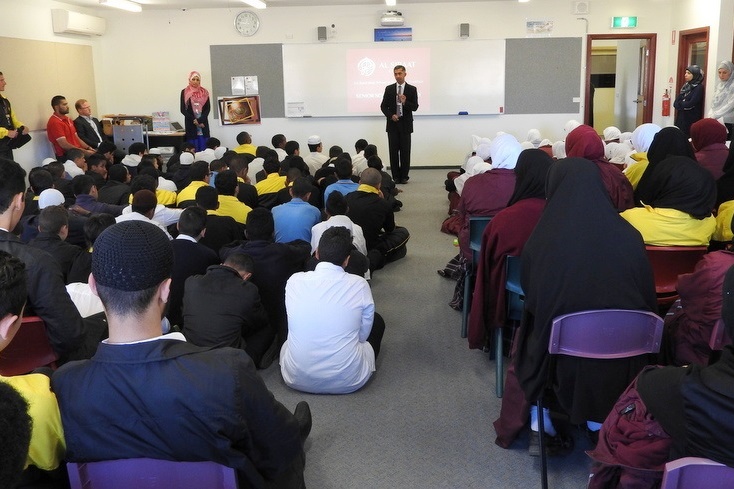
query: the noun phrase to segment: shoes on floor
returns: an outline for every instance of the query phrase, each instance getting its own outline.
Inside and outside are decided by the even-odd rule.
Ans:
[[[408,184],[408,180],[410,180],[407,178],[402,178],[404,179],[400,179],[397,183],[402,184]]]
[[[298,421],[300,432],[301,441],[304,443],[310,433],[312,426],[312,417],[310,408],[309,404],[305,401],[300,401],[295,408],[294,415]]]
[[[574,442],[572,437],[560,435],[552,436],[546,434],[545,439],[546,447],[545,447],[547,456],[555,456],[564,455],[573,450]],[[530,456],[536,457],[540,457],[540,445],[538,432],[530,430],[530,433],[528,451]]]

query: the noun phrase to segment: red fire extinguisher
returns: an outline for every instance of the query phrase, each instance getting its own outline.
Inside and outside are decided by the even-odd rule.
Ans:
[[[670,116],[671,106],[671,99],[669,94],[668,89],[666,89],[662,99],[662,116]]]

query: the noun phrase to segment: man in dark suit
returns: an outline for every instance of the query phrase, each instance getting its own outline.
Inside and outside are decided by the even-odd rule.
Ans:
[[[388,136],[390,163],[393,180],[397,183],[405,184],[409,180],[411,141],[411,135],[413,131],[413,112],[419,108],[417,88],[405,82],[406,71],[404,66],[398,64],[394,69],[395,84],[388,85],[385,89],[380,111],[386,116],[386,131]]]
[[[203,275],[209,266],[219,264],[219,259],[216,253],[208,247],[197,242],[205,234],[207,218],[206,210],[193,206],[185,209],[181,214],[179,221],[177,225],[179,233],[176,239],[172,241],[174,259],[171,277],[172,278],[168,310],[166,315],[172,325],[182,325],[182,314],[184,291],[184,286],[187,278],[194,275]]]
[[[102,141],[108,140],[104,134],[102,126],[99,120],[91,116],[91,106],[89,102],[83,98],[75,102],[75,107],[79,115],[74,121],[74,125],[76,129],[78,137],[86,144],[96,149]]]

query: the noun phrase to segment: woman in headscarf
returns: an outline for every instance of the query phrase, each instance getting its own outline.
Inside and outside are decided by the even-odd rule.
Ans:
[[[181,91],[180,104],[180,110],[185,118],[185,122],[186,140],[195,145],[197,153],[206,149],[206,142],[210,135],[208,117],[211,107],[210,98],[208,90],[201,86],[201,77],[200,73],[196,71],[192,71],[189,75],[188,82],[188,86]]]
[[[715,85],[711,108],[708,113],[708,117],[723,122],[727,129],[728,135],[728,139],[731,139],[732,132],[732,128],[734,124],[734,77],[732,77],[732,71],[734,71],[734,64],[730,61],[722,61],[718,68],[718,77],[719,81]]]
[[[646,123],[637,127],[633,132],[630,139],[633,151],[628,157],[626,161],[627,167],[623,172],[632,185],[633,189],[636,189],[640,179],[646,168],[648,163],[647,152],[655,135],[661,130],[660,126],[650,123]]]
[[[690,134],[690,128],[692,124],[703,117],[704,91],[703,83],[704,73],[702,69],[696,65],[691,65],[685,71],[684,76],[685,82],[680,91],[673,104],[676,111],[675,125],[688,137]]]
[[[467,260],[471,260],[472,254],[469,245],[469,217],[476,216],[493,216],[498,212],[506,207],[514,189],[515,181],[514,169],[520,153],[520,144],[515,137],[509,134],[503,134],[496,137],[490,146],[491,170],[473,176],[465,182],[458,208],[458,214],[463,222],[458,236],[462,256]]]
[[[604,154],[605,150],[604,143],[594,129],[587,125],[580,125],[568,134],[566,141],[566,153],[569,158],[576,157],[588,159],[597,165],[600,171],[603,183],[615,207],[621,212],[634,206],[633,190],[629,181],[617,167],[609,163]]]
[[[637,310],[656,311],[657,305],[652,271],[639,233],[622,219],[610,201],[596,165],[582,158],[568,158],[554,164],[548,174],[546,190],[546,207],[535,229],[523,249],[521,282],[525,295],[525,314],[517,335],[517,353],[513,360],[518,382],[528,403],[533,403],[544,393],[546,385],[552,385],[560,406],[570,417],[571,423],[602,422],[619,396],[649,359],[644,355],[626,359],[605,360],[587,359],[559,356],[555,358],[552,379],[548,349],[552,320],[560,315],[587,310],[615,308]],[[516,419],[527,406],[506,406],[503,398],[502,415],[495,425],[500,446],[508,446],[517,435],[521,426],[504,424],[506,420]]]
[[[717,222],[712,215],[716,197],[716,184],[710,173],[699,165],[694,159],[684,156],[670,156],[660,162],[649,177],[650,191],[643,201],[644,206],[627,210],[620,215],[634,226],[642,234],[645,244],[659,246],[708,246]]]
[[[476,149],[476,155],[469,158],[465,165],[465,172],[454,179],[454,185],[457,193],[460,197],[463,191],[464,185],[468,179],[477,174],[486,172],[492,169],[492,166],[487,161],[490,157],[490,151],[491,143],[481,143]]]
[[[701,166],[711,172],[715,179],[719,179],[724,173],[723,167],[729,153],[729,149],[726,145],[727,131],[725,127],[715,119],[709,118],[704,118],[694,123],[691,127],[691,143],[695,151],[695,158]]]
[[[540,149],[528,149],[521,152],[514,170],[516,178],[514,191],[505,209],[499,211],[486,227],[482,237],[481,252],[476,274],[476,280],[469,320],[468,339],[470,348],[482,348],[486,343],[487,332],[495,328],[503,328],[506,322],[505,297],[505,256],[520,256],[524,245],[538,221],[545,205],[545,187],[547,173],[553,163],[553,159]]]
[[[649,203],[651,193],[655,191],[654,185],[651,183],[653,179],[653,175],[661,162],[669,156],[685,156],[695,160],[694,150],[687,138],[681,130],[674,126],[670,126],[662,129],[654,135],[646,156],[648,160],[640,177],[634,193],[635,202],[639,205]]]

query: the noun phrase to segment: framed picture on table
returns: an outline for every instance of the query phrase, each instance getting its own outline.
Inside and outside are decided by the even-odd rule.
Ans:
[[[250,96],[218,97],[218,104],[220,123],[222,125],[257,124],[261,124],[260,107],[260,100],[258,95]]]

